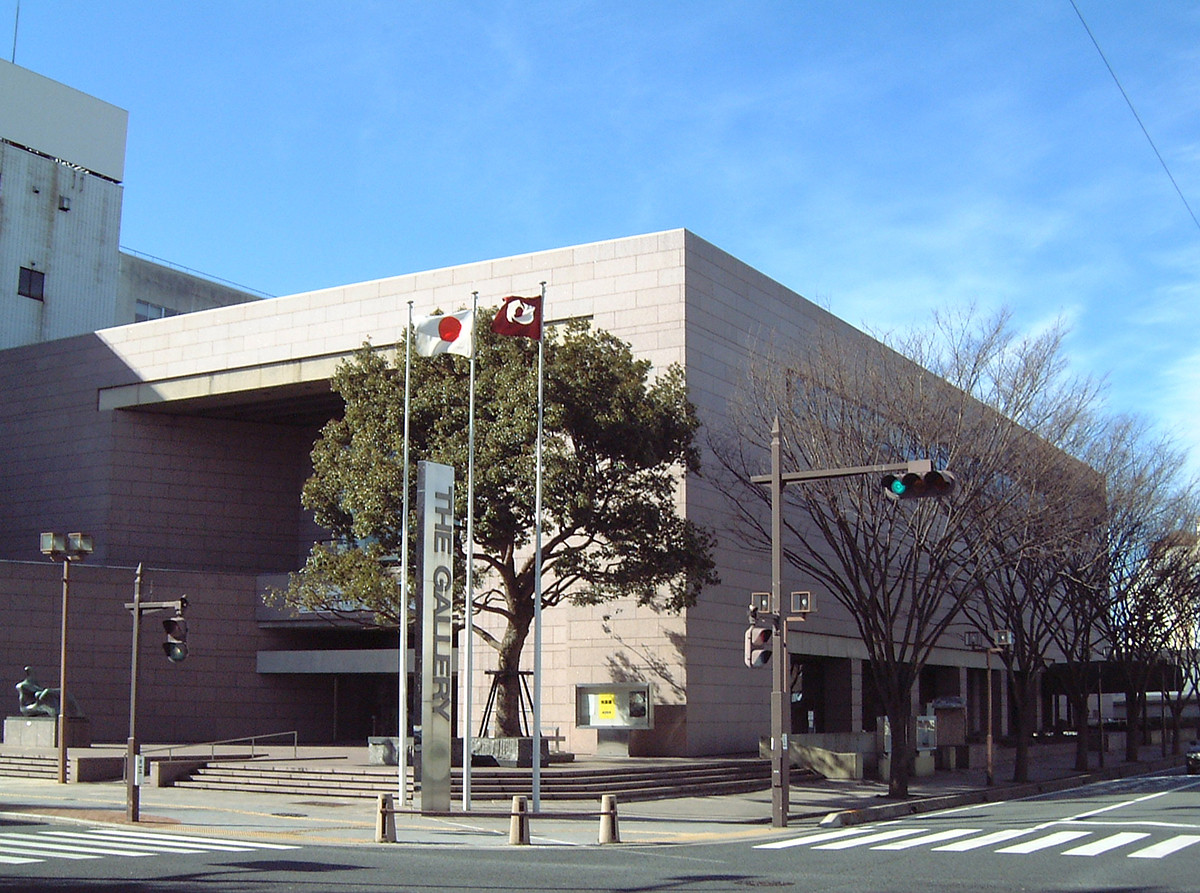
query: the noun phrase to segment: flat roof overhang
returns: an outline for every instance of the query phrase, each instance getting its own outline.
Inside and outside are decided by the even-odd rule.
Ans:
[[[318,424],[340,415],[343,407],[342,399],[331,387],[330,382],[337,366],[352,355],[340,354],[319,356],[109,387],[99,389],[97,406],[100,411],[124,410],[296,425]]]
[[[257,651],[256,656],[256,671],[260,674],[389,674],[398,675],[399,649],[382,649]],[[407,666],[409,673],[415,670],[414,650],[410,648],[407,653]],[[457,667],[456,657],[453,666]]]

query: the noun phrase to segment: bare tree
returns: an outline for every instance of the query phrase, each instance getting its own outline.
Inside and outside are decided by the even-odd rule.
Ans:
[[[1088,752],[1090,733],[1088,706],[1091,694],[1098,691],[1102,667],[1094,662],[1102,637],[1102,619],[1106,611],[1106,589],[1103,582],[1103,564],[1097,562],[1096,556],[1103,553],[1096,544],[1100,532],[1094,523],[1091,536],[1081,537],[1064,557],[1057,582],[1057,597],[1060,607],[1061,622],[1047,628],[1063,662],[1057,677],[1064,688],[1075,726],[1076,738],[1075,769],[1082,772],[1089,768]],[[1103,766],[1104,729],[1100,730],[1100,765]]]
[[[729,498],[747,544],[769,549],[765,493],[748,481],[762,470],[773,419],[779,418],[786,471],[867,465],[927,458],[954,471],[958,482],[952,499],[897,502],[884,497],[877,479],[808,483],[787,493],[785,509],[785,559],[847,608],[865,647],[869,671],[891,727],[893,754],[888,796],[906,797],[913,731],[912,688],[937,642],[1000,559],[990,542],[972,534],[1003,521],[1010,505],[1029,496],[1015,463],[1046,418],[1059,418],[1046,407],[1045,385],[1063,369],[1060,329],[1024,341],[1013,336],[1006,313],[984,321],[970,313],[939,317],[931,331],[896,342],[893,348],[855,333],[829,330],[803,345],[767,345],[748,371],[746,388],[731,408],[732,436],[712,442],[724,473],[717,484]]]
[[[1059,557],[1052,548],[1041,548],[1032,543],[1012,556],[999,549],[993,572],[983,579],[976,597],[969,600],[964,612],[987,639],[994,630],[1008,630],[1011,634],[1011,644],[1000,650],[1001,659],[1011,681],[1010,692],[1013,704],[1015,751],[1013,781],[1028,781],[1031,745],[1036,723],[1037,706],[1046,669],[1055,651],[1056,637],[1072,629],[1071,603],[1061,595]],[[1056,532],[1046,531],[1044,545],[1050,547]]]
[[[1185,587],[1176,546],[1180,532],[1190,530],[1195,518],[1195,484],[1183,479],[1186,455],[1169,436],[1156,435],[1146,420],[1133,417],[1113,417],[1087,451],[1084,458],[1103,482],[1104,504],[1089,551],[1081,551],[1071,572],[1075,596],[1092,611],[1092,622],[1107,653],[1120,672],[1126,700],[1126,761],[1137,760],[1143,731],[1136,719],[1143,714],[1147,688],[1164,651],[1173,643],[1180,615],[1173,602],[1172,591]]]
[[[1104,501],[1097,474],[1071,454],[1093,437],[1097,418],[1094,409],[1100,389],[1093,379],[1069,377],[1060,369],[1049,378],[1037,377],[1042,408],[1030,437],[1014,444],[1012,475],[1023,496],[1006,501],[1001,518],[988,518],[970,534],[988,545],[993,554],[980,575],[976,594],[963,607],[968,620],[990,641],[992,630],[1008,630],[1012,642],[998,652],[1011,682],[1015,745],[1013,781],[1028,781],[1031,746],[1037,720],[1037,707],[1048,665],[1059,655],[1091,648],[1073,639],[1088,627],[1087,618],[1078,616],[1065,588],[1062,571],[1082,542],[1089,542]],[[1051,352],[1052,356],[1061,357],[1061,340],[1046,339],[1025,349]],[[1053,368],[1044,361],[1030,367]]]
[[[1177,686],[1172,691],[1165,685],[1163,695],[1172,714],[1172,753],[1181,753],[1182,721],[1187,704],[1196,703],[1200,693],[1200,531],[1177,534],[1171,559],[1179,564],[1174,588],[1170,598],[1176,619],[1173,639],[1163,657],[1173,664]],[[1200,738],[1200,718],[1195,728],[1195,737]]]
[[[1182,736],[1183,716],[1187,705],[1197,703],[1200,686],[1200,647],[1197,647],[1197,627],[1200,623],[1200,617],[1193,614],[1190,628],[1181,635],[1180,644],[1170,650],[1170,656],[1178,671],[1179,687],[1168,700],[1172,715],[1173,736],[1172,743],[1172,753],[1179,753],[1182,748]],[[1200,739],[1200,718],[1198,718],[1193,731],[1193,739]]]

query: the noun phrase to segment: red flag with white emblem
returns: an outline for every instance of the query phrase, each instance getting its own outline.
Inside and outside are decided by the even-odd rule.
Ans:
[[[531,338],[536,340],[541,338],[542,330],[542,296],[532,297],[508,296],[494,317],[491,328],[496,334]]]

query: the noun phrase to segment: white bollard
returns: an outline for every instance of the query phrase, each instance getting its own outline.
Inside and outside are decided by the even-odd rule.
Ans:
[[[530,841],[529,818],[527,810],[527,802],[525,796],[514,796],[512,800],[512,807],[510,817],[509,845],[528,845]]]
[[[602,795],[599,836],[599,844],[620,843],[616,801],[615,795]]]
[[[376,825],[376,843],[396,843],[396,834],[395,815],[393,807],[393,797],[389,794],[378,795],[377,802]]]

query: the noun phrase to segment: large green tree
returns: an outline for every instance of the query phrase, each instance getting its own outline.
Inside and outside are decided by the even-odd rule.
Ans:
[[[680,515],[681,486],[699,467],[693,440],[699,425],[680,369],[674,365],[653,377],[650,362],[635,359],[628,344],[579,322],[548,334],[544,347],[545,380],[542,567],[534,565],[537,342],[494,334],[481,324],[477,331],[474,557],[477,569],[476,611],[500,616],[504,623],[472,626],[496,651],[500,681],[492,731],[500,736],[521,734],[518,669],[534,615],[535,577],[542,574],[542,608],[628,598],[660,610],[677,611],[694,604],[703,586],[715,582],[711,534]],[[321,610],[351,610],[384,626],[404,622],[398,582],[385,559],[400,552],[403,481],[403,367],[367,345],[335,374],[333,385],[346,401],[343,416],[326,424],[312,452],[314,470],[301,499],[337,545],[315,544],[306,563],[279,595],[286,603]],[[442,462],[459,470],[456,513],[465,518],[468,435],[468,359],[446,355],[428,359],[413,357],[411,366],[410,459]],[[482,626],[504,627],[498,636]]]

